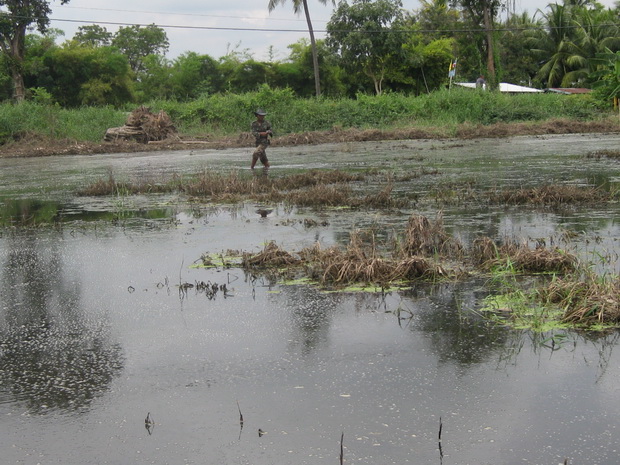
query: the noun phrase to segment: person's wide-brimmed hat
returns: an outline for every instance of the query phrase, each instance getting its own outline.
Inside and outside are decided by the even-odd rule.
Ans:
[[[260,109],[257,109],[254,113],[255,115],[264,116],[268,114],[264,111],[264,110],[259,108]]]

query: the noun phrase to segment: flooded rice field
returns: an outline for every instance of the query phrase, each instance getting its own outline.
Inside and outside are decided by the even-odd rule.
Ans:
[[[310,169],[377,170],[379,175],[354,187],[363,192],[379,189],[385,172],[394,180],[393,196],[409,199],[408,207],[396,209],[314,209],[276,204],[265,218],[258,214],[259,203],[214,204],[176,194],[94,197],[76,196],[77,190],[103,177],[160,179],[205,169],[249,175],[249,150],[199,151],[0,160],[0,447],[3,464],[235,464],[369,464],[459,465],[570,464],[608,465],[619,462],[620,404],[618,334],[561,330],[543,333],[512,329],[486,320],[476,309],[489,291],[485,277],[442,283],[417,283],[406,289],[383,293],[325,292],[317,288],[248,274],[239,268],[196,267],[202,255],[233,250],[258,252],[271,240],[291,251],[319,242],[325,246],[345,244],[354,229],[374,228],[379,234],[401,228],[413,212],[434,218],[440,209],[446,229],[466,243],[481,235],[564,245],[568,236],[574,252],[602,273],[618,274],[618,202],[545,208],[439,200],[464,194],[460,187],[515,189],[551,184],[593,186],[610,192],[620,188],[620,161],[586,154],[620,147],[620,134],[450,141],[400,141],[270,148],[271,170],[254,176],[282,176]],[[210,292],[183,283],[208,283]]]

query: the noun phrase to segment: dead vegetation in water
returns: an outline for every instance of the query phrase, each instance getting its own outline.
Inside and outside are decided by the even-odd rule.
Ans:
[[[418,215],[414,215],[409,218],[407,226],[398,245],[398,255],[408,257],[421,255],[422,256],[434,256],[449,257],[453,259],[462,258],[463,254],[463,247],[461,243],[445,231],[443,223],[443,217],[440,212],[433,222],[424,216]]]
[[[527,205],[554,206],[574,204],[586,204],[611,200],[610,194],[598,188],[569,185],[546,185],[538,187],[525,189],[511,189],[499,191],[494,191],[489,194],[489,198],[492,202],[500,204],[517,205]]]
[[[291,204],[300,206],[317,207],[326,206],[330,207],[350,205],[353,201],[353,195],[350,186],[343,184],[335,185],[318,185],[312,186],[306,189],[292,191],[282,195],[280,200],[285,200]],[[274,200],[274,196],[272,194],[269,199]]]
[[[293,254],[281,250],[273,243],[268,244],[263,251],[255,255],[244,255],[243,265],[246,270],[253,271],[277,268],[287,265],[291,266],[322,285],[335,286],[343,286],[354,283],[375,284],[385,286],[398,281],[411,281],[422,278],[435,279],[448,276],[449,272],[437,260],[423,255],[429,253],[434,254],[439,250],[449,250],[436,240],[430,240],[431,236],[442,230],[443,226],[431,221],[419,219],[414,215],[400,244],[408,244],[393,250],[392,254],[388,254],[389,244],[379,243],[373,231],[356,231],[351,233],[349,243],[343,248],[335,246],[324,249],[319,243]],[[417,234],[423,235],[425,238],[412,239]],[[441,233],[440,237],[450,241],[447,235]],[[417,243],[417,255],[411,243]]]
[[[532,248],[526,243],[520,243],[510,240],[498,245],[491,238],[483,237],[475,240],[472,246],[471,259],[480,269],[489,270],[500,266],[504,267],[508,264],[517,271],[539,273],[551,272],[556,273],[568,273],[576,270],[579,262],[575,256],[559,248],[548,248],[541,246]]]
[[[319,185],[356,182],[362,181],[366,178],[366,174],[362,173],[349,173],[339,170],[320,170],[315,169],[304,172],[274,179],[272,181],[279,190],[290,190]]]
[[[590,274],[583,276],[571,276],[567,278],[557,278],[538,290],[539,299],[564,309],[563,321],[578,326],[590,327],[596,325],[620,325],[620,277],[616,276],[610,279],[599,278]]]
[[[292,266],[296,266],[300,264],[301,260],[290,253],[281,249],[273,242],[269,242],[262,251],[256,254],[253,254],[245,252],[242,255],[242,266],[245,268],[256,268]]]
[[[139,179],[131,182],[117,181],[111,172],[107,178],[98,180],[77,192],[81,196],[126,195],[149,193],[179,192],[197,198],[207,198],[212,201],[234,202],[250,198],[258,201],[275,203],[282,202],[300,206],[323,207],[332,207],[343,206],[357,208],[396,208],[408,205],[408,199],[397,199],[392,196],[393,182],[389,176],[385,184],[377,193],[365,195],[354,193],[351,184],[365,180],[368,173],[349,173],[338,170],[310,170],[303,173],[273,178],[262,176],[243,177],[236,171],[225,174],[205,170],[195,175],[187,178],[175,175],[166,181],[154,182],[150,180]]]
[[[558,248],[547,248],[540,244],[534,247],[510,239],[498,244],[488,237],[478,238],[468,250],[444,230],[441,214],[434,221],[420,215],[412,215],[405,229],[394,238],[379,241],[375,230],[351,232],[348,245],[323,248],[319,242],[298,252],[287,252],[271,242],[258,254],[243,253],[242,269],[253,275],[286,276],[306,277],[322,286],[340,289],[352,285],[380,287],[384,289],[397,285],[402,286],[420,280],[456,279],[468,275],[503,270],[513,275],[537,273],[552,274],[553,278],[527,294],[537,301],[530,303],[535,306],[543,305],[561,309],[562,322],[581,327],[620,325],[620,278],[601,279],[596,276],[578,262],[575,256]]]
[[[170,192],[170,187],[160,181],[153,179],[143,178],[137,181],[132,182],[118,181],[112,173],[109,173],[107,177],[95,181],[88,186],[79,190],[77,194],[81,196],[95,196],[118,195],[127,195]]]
[[[500,264],[511,263],[515,270],[523,272],[543,272],[566,273],[577,269],[577,261],[575,257],[559,249],[548,249],[543,247],[531,248],[526,244],[511,242],[498,246],[489,238],[478,239],[469,251],[456,239],[445,231],[440,213],[434,221],[420,215],[411,216],[404,231],[390,242],[379,242],[373,231],[351,233],[349,243],[343,248],[335,246],[323,249],[319,243],[296,253],[284,252],[271,242],[259,255],[244,254],[244,267],[248,270],[272,269],[284,266],[294,267],[322,285],[346,285],[354,283],[372,284],[385,286],[395,282],[454,277],[461,275],[466,267],[487,271]]]
[[[603,158],[616,159],[620,159],[620,150],[605,149],[603,150],[599,150],[591,152],[590,151],[587,155],[586,153],[586,158],[594,158],[598,159]]]
[[[300,254],[305,260],[308,277],[323,285],[338,286],[359,283],[386,286],[397,281],[411,281],[421,278],[434,278],[447,275],[441,266],[423,257],[411,257],[399,260],[383,256],[371,247],[360,243],[358,235],[352,235],[350,242],[344,250],[334,247],[322,249],[318,243],[313,247],[303,250]]]
[[[531,188],[514,189],[514,188],[500,190],[496,189],[482,189],[475,185],[475,181],[464,180],[455,182],[440,183],[428,192],[427,197],[440,206],[479,203],[491,203],[497,205],[527,205],[535,207],[552,208],[564,207],[572,205],[586,205],[596,203],[613,201],[617,192],[608,192],[600,188],[584,186],[550,184]]]
[[[579,121],[559,118],[546,121],[527,122],[515,123],[496,123],[488,125],[465,123],[458,126],[455,132],[455,137],[463,139],[468,139],[494,137],[509,137],[523,135],[542,135],[590,133],[617,132],[618,128],[617,122],[612,119],[608,119],[593,121]]]
[[[381,251],[385,244],[379,244],[374,233],[356,231],[351,233],[349,242],[345,248],[335,247],[323,248],[319,243],[295,253],[283,251],[272,241],[258,254],[244,254],[243,266],[245,270],[257,272],[287,267],[287,272],[296,271],[303,273],[309,278],[323,285],[334,286],[343,286],[355,283],[373,284],[385,286],[398,281],[411,281],[422,278],[435,279],[439,277],[447,277],[448,273],[441,264],[430,258],[421,256],[391,256]]]
[[[210,300],[214,300],[219,292],[225,298],[229,297],[230,295],[227,285],[223,284],[213,283],[209,281],[196,281],[193,283],[187,282],[183,282],[178,285],[180,298],[186,298],[189,292],[193,290],[197,294],[205,295]]]

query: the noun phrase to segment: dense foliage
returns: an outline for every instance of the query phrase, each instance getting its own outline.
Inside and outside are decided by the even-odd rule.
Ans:
[[[30,27],[35,27],[40,33],[45,33],[49,24],[49,14],[51,13],[50,2],[43,0],[0,0],[0,47],[7,75],[11,75],[12,85],[12,95],[16,101],[23,101],[25,97],[25,89],[23,76],[24,70],[24,62],[26,30]],[[62,5],[69,0],[61,0]]]
[[[284,60],[257,61],[245,50],[233,49],[220,58],[189,51],[173,59],[167,59],[168,41],[164,30],[155,25],[122,27],[114,34],[97,25],[82,26],[72,39],[58,44],[59,31],[46,31],[44,35],[26,34],[21,69],[26,97],[39,102],[56,103],[66,107],[103,104],[118,107],[157,100],[192,101],[223,93],[248,93],[265,84],[272,89],[287,89],[300,98],[315,95],[316,62],[320,70],[320,85],[322,98],[355,98],[360,94],[402,93],[406,95],[421,95],[448,87],[448,65],[458,58],[456,81],[473,81],[479,74],[485,74],[489,83],[501,81],[536,87],[595,87],[610,90],[594,93],[608,106],[617,84],[617,77],[609,60],[620,51],[620,6],[609,10],[593,0],[569,0],[551,4],[533,14],[505,15],[504,2],[484,0],[422,0],[420,9],[403,11],[400,0],[353,0],[339,3],[331,18],[326,39],[316,41],[315,54],[307,38],[288,46],[291,54]],[[8,101],[14,94],[15,81],[10,57],[5,53],[0,64],[0,100]],[[305,4],[299,0],[291,3],[294,7]]]

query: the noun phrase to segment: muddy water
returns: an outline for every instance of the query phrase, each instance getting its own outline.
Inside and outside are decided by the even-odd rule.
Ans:
[[[412,210],[434,216],[438,207],[426,201],[401,211],[318,212],[277,206],[267,218],[260,218],[253,203],[231,206],[189,203],[177,196],[76,198],[75,189],[112,171],[117,178],[138,176],[156,178],[171,172],[191,172],[197,169],[247,170],[248,154],[232,150],[17,160],[0,160],[0,196],[4,205],[0,243],[0,447],[3,463],[36,464],[308,464],[339,463],[341,433],[345,462],[365,464],[556,464],[569,457],[570,463],[607,464],[618,462],[617,436],[620,425],[617,378],[620,374],[617,335],[583,335],[562,331],[540,335],[490,325],[473,310],[486,293],[484,280],[422,287],[388,295],[328,294],[304,286],[284,285],[245,275],[240,269],[205,269],[191,266],[203,253],[229,249],[258,250],[270,239],[292,251],[318,240],[327,245],[344,242],[352,228],[381,225],[386,230],[402,227]],[[620,171],[614,160],[583,158],[584,153],[604,149],[618,149],[620,136],[571,136],[472,141],[363,143],[271,149],[274,176],[312,167],[351,169],[373,167],[405,173],[423,169],[440,172],[395,184],[397,195],[408,196],[466,181],[479,185],[515,187],[564,182],[614,188]],[[541,210],[457,205],[443,208],[444,223],[465,240],[480,234],[552,241],[563,235],[576,236],[581,256],[605,255],[610,271],[617,271],[617,206]],[[227,286],[211,297],[191,289],[180,293],[178,284],[198,281]],[[309,217],[328,223],[307,229],[299,221]],[[398,308],[411,311],[411,318],[400,320],[394,315]],[[144,420],[148,412],[155,424],[146,430]],[[371,192],[377,185],[358,186]],[[47,220],[52,226],[31,226]]]

